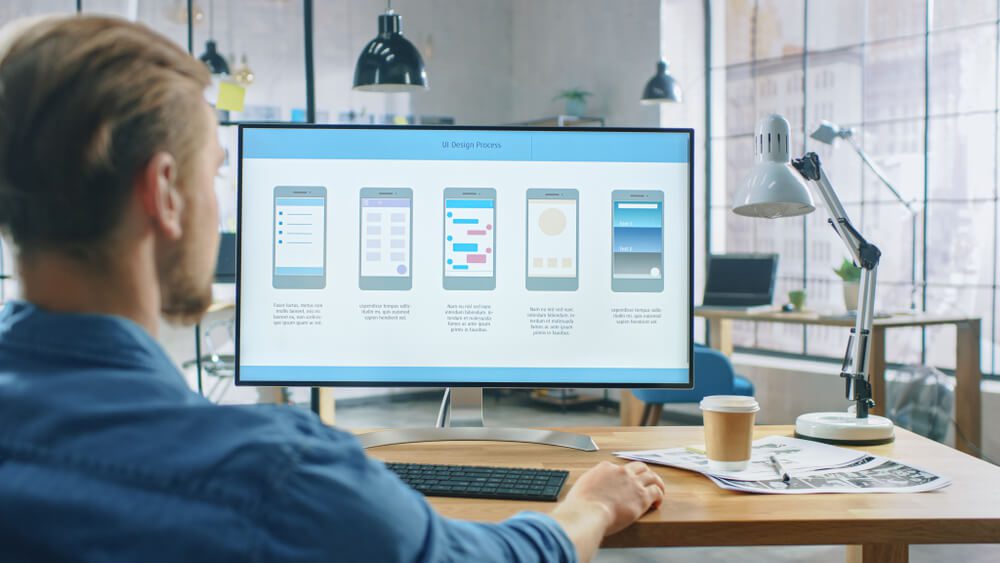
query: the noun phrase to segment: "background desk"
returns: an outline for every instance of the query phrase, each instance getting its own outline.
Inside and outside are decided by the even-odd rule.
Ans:
[[[981,403],[980,386],[982,377],[980,363],[980,318],[918,314],[874,319],[869,370],[876,406],[873,410],[874,414],[885,415],[886,330],[891,328],[910,327],[922,327],[951,324],[957,326],[955,409],[955,418],[960,432],[956,439],[956,448],[976,456],[981,446]],[[732,321],[780,322],[807,325],[844,327],[844,348],[836,352],[842,355],[842,350],[846,350],[849,328],[854,326],[854,319],[822,317],[815,313],[787,313],[773,312],[749,313],[734,311],[706,310],[696,308],[695,315],[708,320],[710,328],[710,346],[731,357],[733,350]],[[623,392],[621,414],[622,426],[637,426],[643,405],[628,392]],[[830,393],[842,393],[843,383],[831,380]],[[844,409],[849,405],[845,398]]]
[[[667,495],[663,505],[626,530],[605,540],[604,547],[656,547],[771,545],[862,545],[848,550],[853,560],[884,563],[907,562],[908,544],[1000,543],[1000,468],[903,430],[898,430],[895,443],[863,449],[912,463],[950,477],[954,484],[939,492],[912,494],[799,495],[795,496],[757,495],[722,490],[700,474],[664,467],[655,467],[666,483]],[[387,461],[418,463],[468,464],[569,469],[571,475],[562,497],[581,473],[603,459],[623,463],[612,455],[613,451],[672,447],[703,443],[702,427],[646,427],[642,428],[572,428],[564,430],[592,435],[602,451],[584,452],[554,447],[507,443],[457,442],[388,446],[367,450],[371,456]],[[432,505],[445,516],[482,521],[500,521],[522,510],[551,511],[553,503],[443,498],[429,498]],[[792,435],[791,426],[757,427],[756,438],[775,434]]]

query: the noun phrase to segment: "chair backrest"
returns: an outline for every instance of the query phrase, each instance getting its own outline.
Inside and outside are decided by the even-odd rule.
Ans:
[[[697,382],[697,377],[705,373],[710,374],[711,379],[721,379],[731,382],[735,375],[735,371],[728,357],[719,351],[712,348],[700,345],[696,345],[694,355],[694,366]]]
[[[735,372],[728,358],[717,350],[701,345],[695,344],[694,351],[694,390],[635,389],[631,391],[635,397],[645,402],[696,402],[706,395],[732,394],[734,390]]]

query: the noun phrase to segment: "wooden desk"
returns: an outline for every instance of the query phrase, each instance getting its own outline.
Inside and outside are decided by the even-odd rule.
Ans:
[[[849,545],[848,554],[855,561],[888,563],[907,562],[908,544],[1000,543],[1000,468],[904,430],[898,430],[895,443],[863,449],[914,464],[950,477],[954,484],[937,492],[913,494],[836,494],[786,496],[749,494],[722,490],[700,474],[664,467],[655,467],[666,483],[667,497],[663,505],[631,527],[605,540],[604,547],[656,547],[771,545]],[[370,456],[393,462],[470,464],[570,469],[571,476],[562,496],[583,471],[604,459],[624,463],[613,456],[613,451],[661,448],[703,443],[701,427],[645,427],[641,428],[570,428],[564,430],[591,434],[602,451],[584,452],[554,447],[490,442],[457,442],[388,446],[368,450]],[[550,511],[553,503],[442,498],[429,498],[432,505],[446,517],[498,522],[522,510]],[[792,434],[792,426],[757,427],[755,437]]]
[[[886,330],[892,328],[955,325],[957,329],[956,361],[955,416],[960,435],[956,437],[956,445],[960,450],[976,455],[981,445],[981,386],[980,347],[981,323],[979,318],[918,314],[874,319],[869,370],[875,404],[874,414],[885,415]],[[854,320],[846,317],[824,317],[814,313],[792,313],[770,312],[752,313],[695,308],[695,315],[709,320],[710,346],[731,357],[733,351],[732,321],[777,322],[816,326],[844,327],[843,348],[835,351],[841,358],[846,346],[850,327],[854,327]],[[629,393],[623,392],[622,407],[622,426],[638,425],[642,404]],[[831,392],[840,392],[844,385],[831,382]]]

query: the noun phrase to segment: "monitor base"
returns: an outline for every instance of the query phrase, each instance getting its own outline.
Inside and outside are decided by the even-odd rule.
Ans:
[[[446,388],[439,411],[436,428],[403,428],[382,430],[359,435],[358,438],[364,448],[376,447],[396,444],[447,441],[490,441],[531,443],[563,447],[585,451],[598,451],[598,447],[590,436],[557,431],[525,428],[493,428],[485,426],[483,412],[483,389],[474,387]]]
[[[358,435],[359,440],[364,448],[370,448],[397,444],[446,441],[483,441],[522,442],[570,448],[585,451],[598,451],[598,447],[590,436],[557,431],[525,428],[456,427],[446,428],[405,428],[376,431]]]

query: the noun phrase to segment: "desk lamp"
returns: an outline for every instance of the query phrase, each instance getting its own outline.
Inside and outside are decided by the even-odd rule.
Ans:
[[[868,156],[855,139],[853,129],[841,127],[828,121],[822,120],[820,126],[809,136],[815,140],[835,147],[838,140],[843,139],[854,149],[863,162],[890,191],[897,200],[904,205],[910,214],[911,224],[911,291],[910,308],[911,312],[917,312],[917,298],[918,284],[916,280],[916,265],[917,229],[918,217],[920,212],[913,201],[906,201],[889,181],[881,170]]]
[[[854,261],[862,270],[859,305],[855,326],[851,331],[840,375],[845,379],[847,399],[856,404],[846,412],[820,412],[800,415],[796,421],[796,435],[803,438],[838,444],[868,445],[892,442],[894,438],[893,424],[889,419],[868,413],[874,405],[868,374],[868,361],[873,320],[877,272],[881,251],[871,243],[853,226],[838,196],[821,166],[818,156],[810,152],[795,160],[789,160],[789,124],[781,115],[772,114],[759,121],[755,138],[755,166],[738,193],[732,211],[743,216],[771,219],[804,215],[816,210],[807,183],[812,184],[820,194],[831,217],[828,221],[848,249]]]

